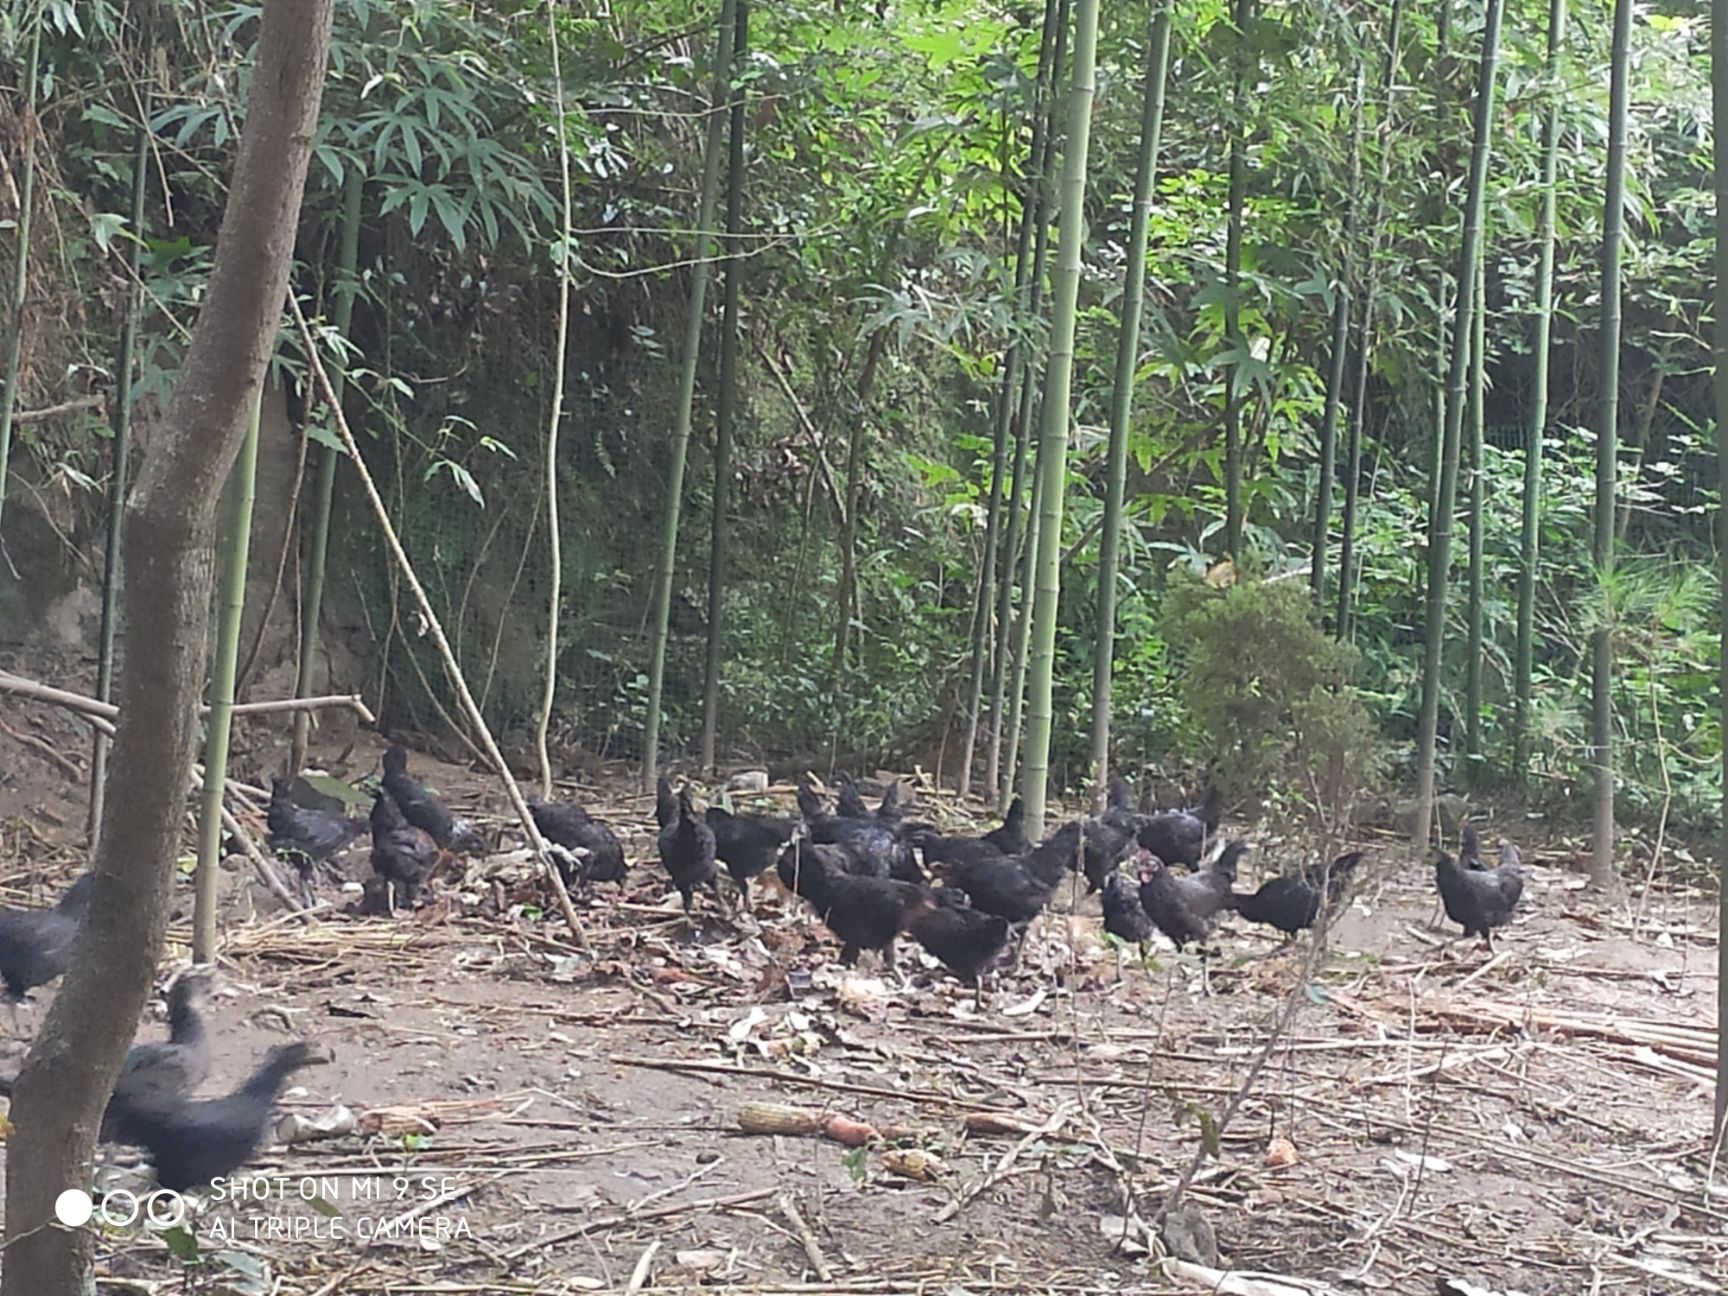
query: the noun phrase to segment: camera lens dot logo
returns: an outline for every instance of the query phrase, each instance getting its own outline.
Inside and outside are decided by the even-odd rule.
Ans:
[[[144,1207],[146,1220],[153,1227],[167,1229],[176,1227],[184,1221],[187,1211],[185,1199],[177,1192],[166,1189],[159,1189],[146,1196]]]
[[[80,1227],[88,1223],[94,1212],[94,1204],[89,1194],[79,1189],[69,1189],[59,1194],[55,1202],[55,1214],[60,1223],[71,1228]]]
[[[100,1215],[105,1224],[114,1228],[128,1228],[137,1221],[141,1212],[141,1204],[138,1195],[123,1189],[106,1192],[100,1204]]]

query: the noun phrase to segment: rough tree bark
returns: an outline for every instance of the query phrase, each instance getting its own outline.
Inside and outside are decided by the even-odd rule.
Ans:
[[[1,1296],[73,1296],[93,1289],[91,1231],[52,1228],[55,1197],[68,1186],[88,1184],[97,1122],[145,1003],[164,935],[173,866],[193,763],[208,638],[216,504],[260,386],[281,310],[328,52],[332,0],[264,5],[247,110],[207,295],[174,392],[128,504],[125,534],[128,568],[121,604],[128,648],[115,682],[120,718],[110,760],[110,793],[94,862],[95,887],[74,960],[15,1081],[11,1107]]]

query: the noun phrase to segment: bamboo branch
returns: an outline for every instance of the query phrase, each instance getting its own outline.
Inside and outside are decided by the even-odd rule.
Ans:
[[[105,397],[100,394],[92,394],[37,409],[19,412],[14,415],[14,424],[22,424],[41,421],[86,409],[99,408],[105,403]]]

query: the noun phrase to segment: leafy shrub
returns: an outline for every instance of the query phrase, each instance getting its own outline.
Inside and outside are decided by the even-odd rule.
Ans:
[[[1230,798],[1257,797],[1271,803],[1306,803],[1326,822],[1335,822],[1357,792],[1373,780],[1379,765],[1378,738],[1370,716],[1350,683],[1357,663],[1355,650],[1328,637],[1315,622],[1306,585],[1292,579],[1269,582],[1242,580],[1223,590],[1195,580],[1172,585],[1169,598],[1170,640],[1185,657],[1181,688],[1187,710],[1208,741],[1219,786]]]

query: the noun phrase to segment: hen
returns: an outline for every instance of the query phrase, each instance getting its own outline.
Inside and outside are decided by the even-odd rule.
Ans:
[[[1001,826],[983,835],[982,840],[1003,854],[1010,855],[1024,854],[1031,846],[1024,832],[1024,808],[1022,798],[1017,795],[1012,799]]]
[[[1109,783],[1106,809],[1087,819],[1084,826],[1084,856],[1080,866],[1088,882],[1088,893],[1099,890],[1132,848],[1145,819],[1130,808],[1131,788],[1121,777],[1112,777]]]
[[[826,926],[842,941],[841,964],[853,967],[861,950],[879,950],[889,971],[896,968],[894,941],[916,914],[933,904],[926,887],[893,879],[857,876],[833,868],[828,857],[811,854],[801,860],[806,897]]]
[[[271,1110],[284,1084],[293,1073],[319,1061],[310,1044],[299,1042],[271,1047],[260,1065],[238,1090],[222,1098],[189,1102],[164,1102],[139,1108],[128,1120],[133,1141],[146,1148],[162,1187],[181,1193],[232,1173],[247,1161],[263,1140]]]
[[[739,889],[741,908],[749,910],[749,882],[775,864],[781,852],[797,828],[796,820],[732,813],[720,806],[710,805],[705,812],[706,821],[715,838],[717,859],[726,865],[727,871]]]
[[[1014,925],[1030,922],[1044,907],[1079,853],[1083,828],[1078,820],[1064,826],[1039,847],[1020,856],[978,859],[957,865],[949,874],[949,885],[964,891],[975,909],[1004,918]]]
[[[1192,944],[1204,945],[1218,914],[1224,909],[1233,892],[1237,862],[1248,847],[1243,842],[1230,843],[1210,868],[1191,875],[1179,875],[1142,847],[1139,898],[1149,920],[1181,949]],[[1203,986],[1209,994],[1209,979],[1204,961],[1202,965]]]
[[[921,907],[912,915],[906,931],[926,950],[962,981],[973,986],[975,1006],[982,1006],[981,974],[993,964],[1007,943],[1011,928],[1009,921],[1001,916],[983,913],[971,907],[962,892],[953,887],[939,887],[930,892],[931,904],[928,908]]]
[[[1192,868],[1199,866],[1208,837],[1217,831],[1222,815],[1222,799],[1214,786],[1199,806],[1156,814],[1145,820],[1139,828],[1137,839],[1139,845],[1167,864],[1182,864]]]
[[[694,891],[699,887],[709,890],[718,901],[715,832],[694,812],[691,787],[687,783],[677,791],[673,817],[658,833],[658,845],[661,861],[682,898],[686,916],[692,913]]]
[[[429,834],[439,848],[476,854],[485,845],[476,830],[454,816],[433,791],[406,772],[407,752],[399,743],[387,749],[383,757],[383,787],[400,809],[407,822]]]
[[[660,774],[657,780],[656,789],[656,821],[659,828],[664,829],[674,821],[677,813],[677,800],[671,780],[666,774]]]
[[[842,774],[837,781],[835,812],[839,817],[850,819],[866,819],[874,817],[869,810],[854,779],[850,775]]]
[[[1437,849],[1430,852],[1430,860],[1435,865],[1437,886],[1448,918],[1462,927],[1464,936],[1478,936],[1492,953],[1491,929],[1509,924],[1522,893],[1524,881],[1521,869],[1514,865],[1476,869],[1466,868],[1446,852]]]
[[[428,831],[412,825],[388,791],[381,789],[375,797],[370,816],[372,844],[371,863],[374,873],[388,885],[396,900],[410,908],[417,903],[421,889],[450,856],[441,849]]]
[[[37,909],[0,909],[0,978],[14,1007],[25,999],[29,990],[47,984],[63,974],[69,966],[74,939],[88,904],[95,876],[87,871],[74,882],[53,907]]]
[[[1297,933],[1313,926],[1320,914],[1323,890],[1327,897],[1328,926],[1341,908],[1355,871],[1365,852],[1355,851],[1340,856],[1332,862],[1329,873],[1320,865],[1307,865],[1299,875],[1274,877],[1262,884],[1255,893],[1234,893],[1227,904],[1250,922],[1273,927],[1293,939]]]
[[[210,1044],[203,1016],[209,989],[209,973],[199,966],[180,973],[168,993],[169,1039],[135,1045],[128,1053],[101,1121],[101,1141],[131,1144],[140,1143],[141,1114],[149,1108],[184,1101],[209,1072]]]
[[[305,806],[296,801],[292,782],[272,777],[272,797],[266,813],[269,845],[276,853],[297,852],[315,862],[326,862],[366,828],[366,821],[349,817],[322,806]]]
[[[796,833],[780,853],[776,866],[779,879],[787,890],[807,900],[813,900],[821,884],[820,880],[825,874],[855,871],[856,863],[844,849],[836,845],[812,843],[802,829]],[[863,874],[867,876],[883,876],[874,874]]]
[[[1143,961],[1155,928],[1144,909],[1137,889],[1119,872],[1113,871],[1104,883],[1101,900],[1104,930],[1122,942],[1129,942],[1138,946]],[[1117,979],[1121,981],[1122,969],[1121,949],[1117,949]]]
[[[586,854],[572,857],[578,862],[573,864],[562,857],[555,857],[565,885],[599,882],[624,883],[628,868],[622,844],[609,825],[591,816],[584,807],[573,801],[549,802],[531,795],[526,801],[537,828],[547,841],[572,852],[582,851]]]
[[[822,810],[821,800],[805,780],[799,786],[798,803],[812,843],[841,846],[854,859],[856,866],[849,872],[866,872],[907,882],[921,883],[925,880],[911,843],[902,834],[897,823],[885,822],[866,811],[861,818],[843,814],[829,815]]]

